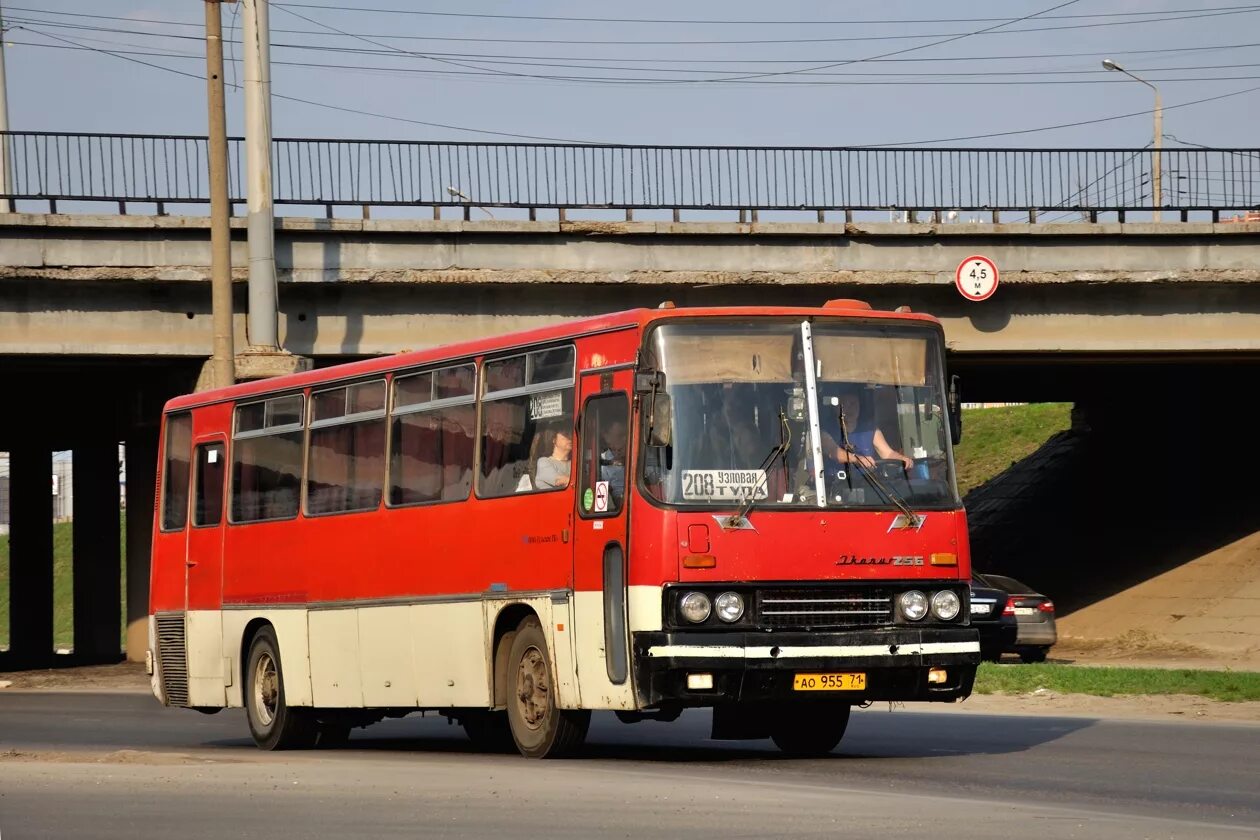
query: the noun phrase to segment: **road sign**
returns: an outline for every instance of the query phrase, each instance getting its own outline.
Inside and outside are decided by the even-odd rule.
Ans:
[[[594,512],[607,512],[609,499],[609,481],[596,481],[595,486]]]
[[[999,284],[999,271],[994,262],[985,256],[975,255],[966,258],[957,267],[955,280],[956,286],[963,297],[973,301],[983,301],[993,295]]]

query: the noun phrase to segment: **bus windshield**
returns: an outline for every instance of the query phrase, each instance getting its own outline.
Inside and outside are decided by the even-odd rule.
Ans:
[[[691,507],[733,508],[750,499],[758,509],[785,507],[838,508],[957,507],[949,443],[940,340],[931,328],[816,319],[803,326],[799,321],[747,319],[740,321],[666,323],[656,327],[647,338],[642,369],[662,372],[664,388],[643,398],[641,478],[646,492],[664,504]],[[805,375],[812,362],[814,377]]]

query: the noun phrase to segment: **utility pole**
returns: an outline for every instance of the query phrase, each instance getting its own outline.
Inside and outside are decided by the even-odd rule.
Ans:
[[[205,0],[206,48],[209,120],[208,152],[211,208],[211,254],[213,339],[211,365],[213,387],[225,387],[235,383],[230,217],[231,213],[228,190],[228,149],[227,145],[224,88],[221,2],[235,2],[235,0]]]
[[[1151,178],[1152,182],[1152,202],[1153,208],[1152,221],[1157,223],[1161,221],[1162,191],[1162,163],[1161,159],[1162,143],[1162,95],[1155,85],[1128,71],[1110,59],[1104,59],[1101,64],[1106,70],[1119,72],[1148,87],[1154,92],[1154,109],[1153,116],[1154,130]]]
[[[5,31],[2,8],[0,8],[0,132],[6,132],[10,130],[8,117],[7,86],[5,67],[4,37]],[[12,166],[10,154],[10,138],[6,135],[0,135],[0,195],[7,194],[13,189]],[[9,198],[0,199],[0,213],[13,212],[14,206]]]
[[[272,135],[268,0],[243,0],[243,38],[247,178],[249,281],[248,339],[251,350],[274,353],[279,351],[277,316],[277,285],[274,254],[274,213],[271,168]]]

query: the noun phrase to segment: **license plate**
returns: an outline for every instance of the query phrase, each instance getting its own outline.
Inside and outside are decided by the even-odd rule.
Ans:
[[[1031,616],[1037,614],[1037,609],[1028,607],[1015,607],[1015,615]]]
[[[977,615],[988,615],[991,610],[991,605],[987,604],[979,604],[973,603],[971,607],[972,614]]]
[[[807,673],[794,675],[793,688],[797,691],[855,691],[866,690],[866,673],[854,672],[843,673]]]

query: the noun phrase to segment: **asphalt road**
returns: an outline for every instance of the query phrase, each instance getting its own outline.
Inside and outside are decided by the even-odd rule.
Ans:
[[[621,724],[610,715],[597,715],[586,752],[577,759],[541,762],[474,752],[459,729],[438,718],[407,718],[356,731],[348,747],[327,752],[262,753],[251,745],[240,709],[213,716],[163,708],[145,695],[0,692],[0,838],[297,837],[872,837],[997,838],[1026,837],[1171,838],[1260,837],[1260,726],[1099,720],[873,708],[855,713],[845,740],[828,759],[786,760],[767,742],[708,742],[708,715],[690,712],[674,723]]]

